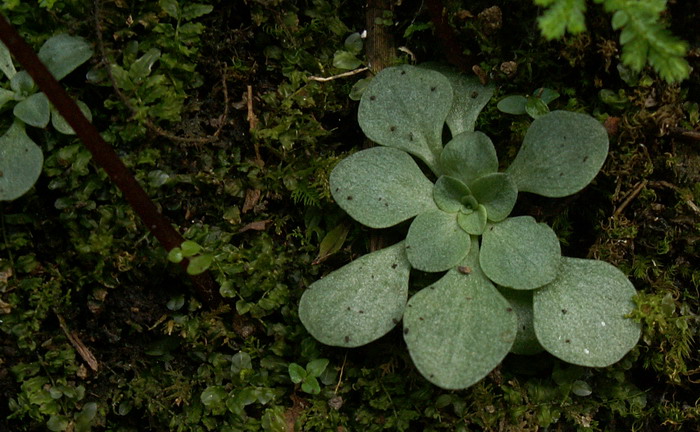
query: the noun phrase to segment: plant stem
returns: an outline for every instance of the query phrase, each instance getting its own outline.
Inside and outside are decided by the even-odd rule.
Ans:
[[[139,216],[150,231],[167,251],[179,246],[184,240],[167,219],[159,211],[136,180],[111,147],[102,138],[98,131],[83,114],[75,102],[52,75],[33,50],[22,38],[4,16],[0,13],[0,38],[14,57],[25,69],[59,112],[73,129],[91,154],[93,159],[103,168],[122,193],[125,199]],[[213,308],[221,302],[210,275],[205,273],[191,277],[203,302]],[[182,265],[186,268],[188,261],[183,259]]]

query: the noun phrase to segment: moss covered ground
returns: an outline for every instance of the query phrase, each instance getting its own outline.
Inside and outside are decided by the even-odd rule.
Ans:
[[[330,0],[146,0],[48,0],[23,2],[3,0],[0,9],[34,48],[55,33],[66,32],[86,38],[95,48],[94,58],[62,82],[92,109],[94,122],[159,208],[185,238],[198,242],[213,259],[209,272],[222,302],[204,302],[181,267],[168,262],[167,255],[77,138],[41,129],[28,130],[45,154],[44,170],[36,186],[20,199],[0,204],[0,431],[541,431],[691,431],[700,429],[700,355],[698,341],[700,294],[700,99],[698,11],[691,2],[670,2],[663,17],[675,34],[689,43],[688,60],[695,70],[682,84],[667,84],[648,69],[636,75],[620,64],[618,39],[603,8],[589,1],[586,33],[556,41],[543,40],[535,23],[540,10],[529,1],[369,2]],[[299,297],[311,282],[372,249],[391,244],[405,226],[381,231],[362,228],[334,204],[328,189],[328,173],[342,157],[368,145],[356,122],[355,84],[370,71],[324,81],[351,68],[437,60],[468,68],[497,85],[496,96],[481,115],[478,127],[492,138],[504,163],[513,157],[531,119],[499,113],[494,102],[508,94],[528,94],[544,86],[562,94],[550,107],[588,112],[605,124],[611,136],[610,155],[593,184],[572,197],[557,200],[525,195],[515,211],[551,224],[561,239],[565,256],[602,258],[624,270],[639,291],[634,317],[644,326],[640,344],[619,363],[601,370],[571,366],[550,356],[510,356],[481,382],[463,391],[444,391],[426,382],[412,365],[398,329],[362,348],[347,350],[321,345],[308,335],[296,316]],[[329,360],[315,395],[291,380],[289,364],[305,365],[320,358]],[[372,37],[360,51],[345,38],[366,28]],[[7,110],[0,119],[4,131],[12,119]],[[416,275],[416,289],[428,276]]]

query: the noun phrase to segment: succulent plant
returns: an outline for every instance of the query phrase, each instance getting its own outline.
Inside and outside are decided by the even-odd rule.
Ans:
[[[416,367],[429,381],[443,388],[456,389],[470,387],[495,368],[508,353],[532,354],[545,350],[566,362],[598,368],[616,362],[637,344],[640,334],[639,324],[625,317],[633,310],[634,286],[618,268],[601,261],[563,257],[555,231],[529,216],[509,217],[520,191],[551,197],[561,197],[577,193],[592,181],[602,166],[609,150],[607,132],[597,120],[584,114],[554,110],[533,121],[512,164],[501,173],[494,145],[486,135],[474,130],[477,116],[494,93],[492,88],[445,68],[402,66],[385,69],[374,78],[361,97],[358,115],[359,123],[366,136],[381,146],[359,151],[340,162],[330,174],[330,188],[335,201],[355,220],[371,228],[387,228],[413,218],[404,241],[364,256],[312,283],[300,299],[299,317],[309,332],[322,343],[342,347],[357,347],[371,342],[391,331],[402,319],[404,339]],[[409,297],[409,279],[411,268],[425,272],[446,272],[440,279]],[[443,125],[448,125],[452,138],[443,146]]]

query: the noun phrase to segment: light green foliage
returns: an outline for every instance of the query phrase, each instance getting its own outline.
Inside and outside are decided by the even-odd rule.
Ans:
[[[329,363],[329,359],[314,359],[307,364],[305,368],[295,363],[290,363],[288,369],[290,378],[294,384],[301,384],[302,391],[312,394],[319,394],[321,390],[317,379],[322,375]]]
[[[551,197],[569,196],[585,187],[599,171],[607,154],[608,140],[604,128],[593,117],[558,110],[538,117],[529,128],[521,148],[510,167],[500,174],[494,144],[483,134],[459,128],[460,133],[444,146],[435,142],[450,112],[458,111],[463,118],[475,118],[484,104],[471,105],[467,111],[454,107],[452,89],[443,87],[450,81],[437,72],[408,65],[386,69],[376,76],[362,98],[358,119],[365,132],[384,146],[361,151],[342,161],[330,176],[330,186],[337,203],[357,220],[373,227],[389,227],[413,217],[405,241],[358,259],[312,284],[302,295],[298,315],[309,332],[322,343],[350,348],[365,344],[387,333],[404,316],[404,336],[416,367],[429,381],[446,389],[470,387],[492,370],[515,344],[515,353],[536,353],[543,347],[565,361],[592,366],[612,365],[634,346],[640,334],[637,325],[625,318],[635,291],[623,273],[608,264],[589,260],[572,261],[562,257],[555,231],[527,216],[508,218],[520,190]],[[561,330],[553,310],[559,311],[571,306],[570,337],[597,343],[587,348],[595,361],[586,362],[551,343],[550,329]],[[406,304],[409,268],[432,272],[448,272],[434,283],[415,294]],[[428,180],[407,153],[426,161],[437,178],[431,194]],[[518,290],[535,290],[535,299],[503,290],[517,306],[510,305],[494,284]],[[589,325],[591,315],[611,324],[602,333]],[[554,292],[559,293],[557,305],[539,300]],[[607,306],[602,309],[596,289],[606,292]],[[581,262],[586,271],[569,264]]]
[[[535,119],[550,112],[548,104],[555,100],[559,97],[559,93],[551,89],[545,88],[536,89],[531,96],[513,95],[507,96],[500,100],[497,106],[498,110],[502,112],[515,115],[528,114],[531,118]]]
[[[7,48],[0,42],[0,68],[10,83],[11,91],[6,89],[0,90],[0,107],[12,101],[16,102],[13,108],[14,121],[10,127],[0,138],[0,201],[7,201],[15,199],[26,193],[34,184],[38,178],[43,166],[43,154],[41,150],[25,132],[25,124],[43,129],[51,122],[57,131],[66,134],[74,134],[73,130],[50,104],[45,94],[40,92],[29,75],[24,71],[17,72]],[[58,81],[63,78],[89,59],[92,55],[92,49],[84,39],[63,34],[59,34],[47,40],[39,50],[38,56]],[[90,112],[84,103],[79,102],[80,109],[91,119]]]
[[[622,62],[638,73],[647,64],[653,67],[662,78],[669,82],[677,82],[687,78],[690,73],[690,66],[684,58],[687,50],[687,43],[678,39],[667,30],[662,22],[661,15],[666,9],[667,0],[593,0],[597,3],[602,3],[607,11],[612,13],[612,28],[620,31],[620,43],[622,47]],[[539,19],[539,25],[543,35],[548,39],[562,38],[566,32],[576,34],[585,31],[584,15],[586,8],[586,0],[534,0],[537,5],[549,7]]]

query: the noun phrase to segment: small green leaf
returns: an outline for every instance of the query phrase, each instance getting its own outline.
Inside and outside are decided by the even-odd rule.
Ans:
[[[291,379],[293,383],[297,384],[306,378],[307,374],[306,370],[298,364],[294,363],[290,363],[288,367],[288,372]]]
[[[75,134],[74,130],[71,127],[67,122],[60,114],[56,108],[52,105],[50,106],[51,116],[51,122],[53,127],[59,132],[67,135],[71,135]],[[76,103],[85,117],[90,121],[92,121],[92,115],[90,110],[88,106],[84,103],[82,101],[76,100]]]
[[[167,257],[170,262],[176,263],[180,263],[184,258],[181,248],[177,247],[173,247],[168,253]]]
[[[411,224],[406,239],[406,251],[407,257],[413,268],[428,272],[439,272],[454,267],[466,257],[471,244],[470,237],[457,223],[457,217],[455,213],[450,214],[440,210],[434,210],[418,215]]]
[[[541,99],[536,97],[528,97],[526,105],[525,110],[528,115],[534,119],[536,119],[550,112],[549,108],[545,102]]]
[[[414,363],[423,376],[435,385],[448,389],[460,389],[468,387],[480,380],[498,365],[511,348],[517,332],[517,318],[509,304],[479,270],[477,257],[478,245],[474,238],[469,257],[464,264],[472,269],[468,275],[452,270],[434,284],[416,293],[410,300],[404,316],[404,338]]]
[[[182,20],[192,20],[200,17],[210,13],[213,11],[213,6],[199,3],[194,3],[190,4],[186,4],[182,9]]]
[[[408,281],[410,265],[406,258],[404,241],[392,246],[363,256],[313,283],[302,295],[299,306],[299,318],[311,335],[324,344],[345,347],[355,347],[374,341],[388,332],[399,322],[404,310],[408,293]]]
[[[525,96],[517,95],[510,95],[512,96],[507,96],[500,100],[497,105],[497,109],[505,113],[515,115],[521,115],[526,113],[526,105],[528,100]]]
[[[478,204],[475,199],[470,189],[461,181],[456,178],[445,175],[439,177],[434,186],[433,191],[433,199],[438,208],[445,212],[451,213],[455,213],[461,210],[467,211],[474,211]]]
[[[468,186],[471,182],[484,175],[497,172],[498,168],[498,160],[495,148],[489,137],[480,132],[465,132],[453,137],[446,145],[440,156],[439,163],[440,173],[446,175],[459,179]]]
[[[44,93],[35,93],[16,104],[13,110],[14,115],[25,123],[32,126],[42,128],[46,127],[48,125],[50,118],[50,109],[48,99]]]
[[[363,45],[363,41],[360,33],[356,32],[351,34],[345,39],[344,44],[345,49],[354,55],[358,55],[362,51]]]
[[[60,80],[88,60],[92,56],[93,52],[90,44],[83,39],[65,34],[60,34],[50,38],[43,44],[38,53],[38,56],[56,79]]]
[[[313,263],[317,264],[321,262],[331,255],[339,251],[344,243],[350,228],[346,223],[340,223],[325,235],[319,246],[319,252]]]
[[[66,430],[69,424],[69,422],[67,418],[63,416],[55,415],[51,415],[49,419],[46,423],[46,426],[49,431],[56,432],[62,432]]]
[[[371,78],[364,78],[359,80],[354,84],[349,93],[349,98],[354,101],[359,101],[364,93],[366,89],[371,81]]]
[[[93,402],[90,402],[85,404],[80,412],[75,417],[75,432],[89,432],[91,429],[91,424],[96,415],[97,409],[97,403]]]
[[[320,377],[328,365],[330,361],[327,359],[314,359],[307,364],[306,369],[308,376],[315,377]]]
[[[586,29],[585,22],[585,18],[586,4],[585,0],[557,0],[553,2],[547,2],[549,6],[542,16],[538,19],[538,23],[543,36],[549,40],[562,37],[567,32],[571,34],[576,34],[580,33]]]
[[[192,257],[188,264],[187,269],[187,273],[191,275],[196,275],[200,274],[204,272],[209,268],[213,261],[214,256],[211,254],[206,254]]]
[[[374,147],[354,154],[340,162],[331,173],[329,181],[332,195],[338,204],[354,219],[372,228],[386,228],[397,224],[435,206],[432,196],[433,183],[427,179],[413,159],[406,153],[396,149],[381,147]]]
[[[576,380],[572,385],[572,391],[576,396],[584,397],[588,396],[592,394],[592,390],[590,386],[587,382],[580,380]]]
[[[170,310],[172,311],[176,311],[182,308],[185,302],[185,298],[184,295],[180,294],[173,297],[166,303],[166,307]]]
[[[10,82],[12,90],[17,94],[18,98],[25,98],[29,96],[35,92],[37,88],[33,80],[30,76],[26,71],[20,71],[12,77]]]
[[[16,93],[13,91],[8,90],[0,88],[0,108],[6,104],[8,102],[16,99],[17,97]]]
[[[548,197],[562,197],[578,192],[591,182],[602,166],[608,151],[608,135],[602,124],[588,115],[562,111],[553,111],[535,120],[527,131],[521,148],[513,162],[507,170],[515,182],[519,191],[536,193]]]
[[[423,160],[432,170],[436,171],[437,158],[442,150],[442,129],[453,100],[453,92],[449,80],[438,72],[405,65],[385,69],[376,75],[365,91],[360,102],[358,113],[359,124],[368,138],[379,144],[404,150]]]
[[[304,392],[311,394],[319,394],[321,389],[317,379],[312,376],[307,376],[303,381],[301,387]]]
[[[160,7],[171,17],[177,19],[181,19],[180,8],[177,0],[160,0],[159,3]]]
[[[185,240],[180,246],[182,253],[182,257],[191,257],[199,253],[203,248],[197,243],[193,241],[189,240]]]
[[[618,361],[635,346],[641,334],[640,325],[626,316],[634,310],[633,296],[637,293],[631,282],[620,270],[608,263],[601,261],[563,257],[559,276],[552,282],[534,293],[533,306],[535,332],[539,341],[548,352],[569,363],[591,367],[606,367]]]
[[[518,331],[517,336],[511,349],[512,353],[523,355],[531,355],[536,354],[544,350],[538,341],[534,331],[532,297],[533,299],[533,291],[529,290],[515,290],[502,287],[499,287],[499,291],[509,302],[518,317]]]
[[[487,210],[483,205],[479,204],[476,209],[476,210],[467,214],[460,211],[458,214],[457,221],[460,227],[466,232],[472,235],[482,235],[487,223]]]
[[[222,405],[224,401],[228,395],[226,391],[223,386],[217,385],[207,387],[201,394],[200,397],[200,401],[206,406],[212,408]]]
[[[480,264],[485,274],[495,283],[509,288],[527,290],[538,288],[552,281],[559,272],[561,258],[560,245],[555,232],[545,224],[536,222],[534,218],[527,216],[522,216],[507,219],[489,226],[483,233],[480,255]]]
[[[511,212],[516,202],[518,194],[517,188],[515,184],[507,173],[492,173],[480,177],[473,182],[471,186],[471,191],[478,202],[486,209],[488,220],[497,222],[506,218]]]
[[[349,70],[353,70],[359,67],[362,63],[353,53],[346,51],[335,51],[333,62],[333,66],[340,69]]]
[[[43,155],[40,148],[26,135],[23,122],[15,121],[10,127],[5,134],[0,137],[0,201],[8,201],[16,199],[28,191],[36,182],[43,168]]]
[[[533,96],[542,100],[546,105],[557,99],[561,95],[553,89],[545,88],[538,88],[533,92]]]
[[[161,58],[161,51],[156,48],[151,48],[132,64],[129,69],[129,78],[135,82],[140,82],[146,79],[150,75],[153,65]]]
[[[247,352],[241,351],[232,356],[231,365],[231,372],[235,374],[239,374],[242,370],[247,369],[252,369],[252,360],[250,355]]]

